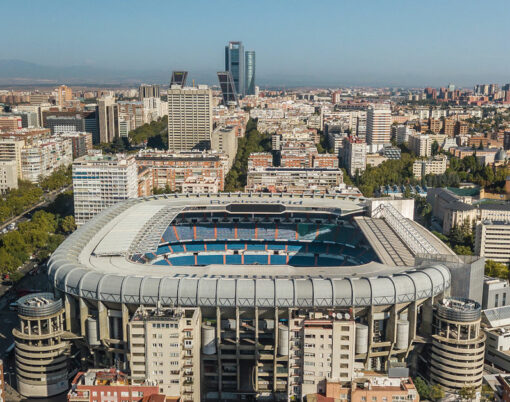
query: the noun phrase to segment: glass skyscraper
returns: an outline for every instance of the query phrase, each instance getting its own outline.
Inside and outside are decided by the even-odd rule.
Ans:
[[[256,59],[255,55],[255,51],[246,51],[245,56],[245,95],[255,95],[255,64]]]
[[[242,42],[235,42],[230,42],[225,48],[225,70],[230,72],[234,81],[237,93],[241,96],[245,94],[245,64],[244,47]]]

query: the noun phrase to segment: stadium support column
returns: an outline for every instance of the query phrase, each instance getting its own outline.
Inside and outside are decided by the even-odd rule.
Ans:
[[[273,392],[276,393],[277,389],[277,353],[279,338],[278,340],[278,335],[279,331],[278,328],[279,316],[278,307],[275,307],[274,326],[274,335],[273,368]]]
[[[420,333],[426,336],[430,336],[432,333],[433,313],[433,309],[434,297],[429,297],[431,298],[426,299],[421,308],[422,314],[422,319],[420,329]]]
[[[100,301],[98,301],[98,307],[99,329],[100,339],[104,340],[110,338],[109,329],[109,325],[108,310],[104,303]]]
[[[260,360],[260,353],[258,345],[259,333],[259,313],[258,308],[256,305],[254,310],[255,316],[255,366],[256,368],[254,372],[254,390],[258,392],[258,364]]]
[[[386,340],[391,341],[391,346],[390,346],[385,364],[386,366],[386,371],[388,368],[388,364],[390,360],[390,357],[392,353],[396,343],[396,341],[398,314],[397,304],[393,304],[390,309],[390,314],[387,325],[386,336]]]
[[[372,352],[372,348],[374,332],[374,309],[372,304],[368,308],[368,318],[367,316],[368,322],[368,347],[366,359],[365,364],[365,368],[370,368],[369,366],[370,360],[370,356]]]
[[[216,334],[217,338],[216,341],[217,347],[218,381],[218,394],[220,401],[222,396],[222,370],[223,370],[221,362],[222,360],[222,356],[221,333],[221,312],[219,306],[216,309],[216,330],[217,328]]]
[[[89,315],[89,311],[88,307],[83,298],[79,298],[80,314],[80,325],[81,335],[85,337],[86,335],[86,321]]]
[[[237,305],[235,309],[236,323],[236,367],[237,389],[241,389],[240,363],[240,319],[239,308]]]
[[[75,334],[77,332],[76,313],[76,300],[70,295],[66,293],[64,296],[65,318],[65,327],[66,331],[71,331]]]
[[[408,308],[408,319],[410,324],[409,327],[409,338],[410,342],[409,343],[409,347],[411,347],[416,336],[416,332],[417,310],[417,306],[416,301],[412,301],[414,302],[411,302]]]

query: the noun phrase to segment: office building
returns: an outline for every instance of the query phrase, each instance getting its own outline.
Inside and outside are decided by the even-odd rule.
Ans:
[[[64,138],[69,138],[72,143],[72,154],[73,160],[82,156],[86,155],[89,151],[93,149],[92,133],[70,131],[59,134]]]
[[[127,375],[118,370],[112,368],[110,369],[90,369],[85,372],[78,372],[72,381],[70,390],[67,395],[67,402],[139,402],[143,401],[152,402],[165,402],[165,396],[160,394],[158,384],[152,383],[134,384]],[[157,395],[161,397],[156,399]]]
[[[113,96],[109,95],[99,98],[98,105],[98,115],[99,133],[100,143],[109,143],[113,141],[113,139],[119,136],[119,108]]]
[[[145,112],[144,102],[140,101],[117,101],[118,108],[119,136],[123,137],[127,137],[130,130],[133,130],[139,127],[148,122],[146,117]],[[121,126],[123,131],[121,133]]]
[[[41,93],[35,92],[37,93],[31,93],[30,96],[30,105],[32,105],[39,106],[43,104],[47,104],[49,100],[49,96],[50,95]]]
[[[160,98],[160,86],[155,84],[149,85],[145,84],[141,84],[139,88],[139,100],[142,101],[146,98]]]
[[[57,91],[56,102],[57,106],[62,107],[64,106],[66,102],[68,102],[72,100],[72,89],[66,86],[67,85],[62,85],[57,88],[56,93]]]
[[[483,220],[476,225],[475,238],[475,253],[488,259],[507,264],[510,263],[510,221],[497,221]]]
[[[429,135],[416,133],[408,135],[408,144],[409,148],[416,156],[421,157],[429,157],[433,154],[431,150],[433,141]]]
[[[17,168],[18,168],[17,162],[14,158],[13,160],[5,161],[0,160],[0,193],[4,193],[9,190],[18,188],[18,172]]]
[[[76,224],[80,226],[105,209],[117,203],[130,198],[138,198],[138,187],[137,168],[135,157],[122,154],[110,155],[104,155],[100,153],[93,153],[77,159],[73,162],[73,175],[74,207]]]
[[[61,116],[51,115],[45,117],[45,127],[50,128],[52,134],[67,132],[82,132],[86,131],[85,126],[85,119],[79,114],[73,116]]]
[[[38,183],[41,179],[50,175],[59,168],[69,166],[73,161],[72,139],[59,136],[52,136],[52,137],[36,140],[24,146],[21,150],[21,168],[23,180],[27,180],[33,183]]]
[[[255,85],[256,67],[256,56],[255,51],[246,51],[245,54],[245,95],[255,95],[255,91],[256,83]]]
[[[139,152],[136,158],[138,167],[145,167],[151,169],[153,180],[153,188],[168,188],[172,191],[179,192],[184,192],[184,186],[187,180],[201,178],[210,178],[218,180],[219,190],[223,191],[225,175],[228,173],[229,159],[224,153],[206,152],[185,152],[173,153],[165,151],[144,150]]]
[[[222,153],[228,157],[228,169],[230,169],[235,159],[237,152],[237,141],[236,130],[234,126],[224,126],[218,128],[214,130],[211,136],[211,150]]]
[[[505,306],[510,303],[510,288],[509,283],[507,279],[485,277],[483,283],[482,310],[490,309]]]
[[[391,109],[389,104],[376,104],[369,107],[367,112],[366,129],[366,140],[370,148],[370,152],[378,151],[385,144],[389,144],[391,141],[391,126],[392,122]]]
[[[169,89],[167,94],[168,100],[168,142],[169,150],[173,152],[178,151],[187,151],[199,149],[209,149],[210,145],[212,129],[212,91],[205,85],[199,85],[198,88],[192,87],[179,88],[175,86]]]
[[[433,318],[432,329],[432,344],[429,367],[430,372],[429,376],[431,383],[439,385],[447,391],[454,393],[465,387],[471,387],[478,391],[481,389],[484,365],[485,342],[486,336],[480,327],[481,317],[481,305],[473,300],[454,298],[444,298],[437,303]]]
[[[217,74],[222,94],[223,104],[228,107],[230,106],[234,106],[238,105],[238,97],[236,91],[235,85],[231,74],[228,70],[224,72],[218,72]]]
[[[482,312],[482,327],[487,339],[486,344],[485,359],[487,363],[499,370],[506,372],[510,372],[510,306],[503,305],[499,307],[495,307],[487,309]]]
[[[129,334],[131,377],[134,384],[142,384],[146,382],[157,384],[160,392],[168,397],[181,397],[181,401],[200,401],[201,355],[201,331],[207,334],[212,330],[214,338],[214,327],[201,327],[201,311],[197,308],[152,308],[138,307],[129,323]],[[209,339],[210,347],[214,348],[214,340]]]
[[[245,60],[244,47],[241,41],[231,41],[225,48],[225,71],[230,72],[233,78],[234,83],[236,91],[239,96],[245,96]]]
[[[0,118],[0,131],[8,131],[17,130],[23,128],[22,125],[22,119],[20,116],[8,115],[1,115]]]
[[[424,160],[416,160],[413,164],[413,175],[419,179],[426,176],[430,174],[437,175],[444,174],[447,168],[447,162],[448,160],[446,155],[438,155],[434,157]]]
[[[24,296],[17,301],[19,322],[19,326],[13,329],[13,334],[15,341],[17,391],[23,396],[31,398],[46,398],[65,392],[68,388],[68,381],[69,355],[71,351],[71,343],[64,337],[66,319],[63,301],[52,293],[36,293]]]
[[[182,87],[185,87],[188,73],[187,71],[173,71],[171,77],[170,88],[175,85]]]

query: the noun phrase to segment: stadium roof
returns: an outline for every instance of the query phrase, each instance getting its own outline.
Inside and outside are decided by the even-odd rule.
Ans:
[[[72,295],[108,302],[115,302],[191,306],[265,306],[269,307],[362,306],[408,302],[436,295],[450,287],[450,271],[440,264],[416,268],[390,266],[373,262],[362,266],[295,267],[287,265],[250,265],[160,266],[139,264],[128,259],[129,254],[152,246],[165,226],[182,210],[225,210],[229,204],[282,204],[287,211],[331,212],[342,216],[364,211],[365,199],[335,195],[315,196],[294,196],[275,194],[238,194],[184,195],[180,194],[159,196],[129,200],[109,208],[73,233],[53,254],[49,262],[49,276],[56,289]]]

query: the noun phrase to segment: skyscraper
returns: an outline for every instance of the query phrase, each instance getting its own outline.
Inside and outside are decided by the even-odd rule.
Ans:
[[[155,84],[150,85],[146,84],[142,84],[139,88],[139,99],[142,100],[146,98],[159,98],[160,96],[160,86]]]
[[[171,79],[170,88],[174,85],[178,85],[182,87],[186,86],[186,81],[188,73],[187,71],[174,71],[173,70]]]
[[[225,48],[225,70],[231,72],[235,85],[236,91],[239,95],[243,96],[245,93],[245,62],[244,47],[241,41],[231,41]]]
[[[177,85],[173,85],[168,91],[168,142],[169,150],[174,151],[201,149],[206,149],[210,147],[210,143],[212,130],[212,90],[205,85],[199,85],[198,88],[192,87],[188,87],[182,88]]]
[[[107,143],[112,142],[115,137],[119,136],[118,111],[118,106],[115,100],[115,97],[110,95],[99,98],[98,105],[99,125],[100,143]]]
[[[224,106],[237,105],[238,101],[236,90],[232,75],[228,70],[224,72],[219,72],[217,73],[222,93],[223,102]]]
[[[246,51],[245,56],[245,95],[255,95],[255,68],[256,62],[255,51]]]
[[[368,108],[367,117],[367,131],[366,136],[367,140],[367,144],[371,146],[371,151],[377,151],[376,147],[382,148],[383,144],[387,144],[391,142],[391,126],[392,122],[390,105],[386,104],[380,104],[376,105],[372,105]]]

